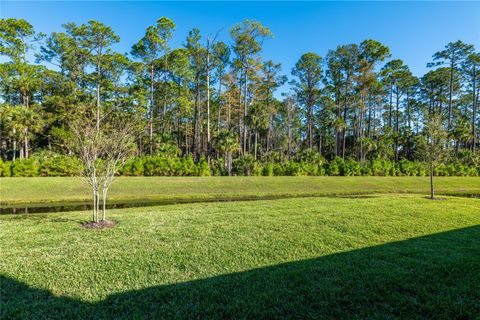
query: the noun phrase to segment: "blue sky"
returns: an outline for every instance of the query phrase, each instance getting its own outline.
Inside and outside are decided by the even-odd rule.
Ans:
[[[228,41],[228,30],[234,24],[246,18],[258,20],[271,29],[276,37],[265,42],[263,56],[267,59],[282,63],[284,73],[290,76],[290,72],[296,60],[305,52],[313,51],[324,57],[329,49],[333,49],[339,44],[358,43],[365,39],[375,39],[389,46],[394,57],[402,59],[408,64],[415,75],[420,76],[427,70],[426,63],[430,61],[433,53],[443,48],[446,43],[460,39],[465,42],[475,44],[480,51],[480,2],[331,2],[195,2],[127,2],[93,2],[59,2],[18,2],[0,1],[0,14],[2,18],[10,17],[23,18],[32,23],[36,30],[46,33],[61,30],[61,24],[67,22],[81,23],[91,19],[99,20],[112,27],[121,38],[121,43],[114,48],[121,52],[129,52],[131,47],[144,33],[145,28],[149,25],[154,24],[157,18],[164,16],[171,18],[178,26],[171,46],[178,46],[183,43],[188,31],[195,27],[201,28],[202,34],[214,34],[220,29],[221,38]]]

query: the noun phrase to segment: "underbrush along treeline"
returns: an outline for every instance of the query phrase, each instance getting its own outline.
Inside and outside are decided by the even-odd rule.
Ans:
[[[290,160],[264,162],[255,160],[253,156],[245,156],[234,159],[232,167],[232,174],[240,176],[330,176],[426,176],[430,173],[428,163],[403,159],[397,163],[386,160],[372,160],[361,163],[352,159],[344,159],[338,157],[328,161],[313,152],[308,157],[304,154]],[[206,158],[202,157],[196,163],[192,156],[185,157],[158,155],[156,156],[132,157],[121,166],[117,174],[121,176],[227,176],[228,172],[224,159],[212,160],[209,166]],[[0,176],[5,177],[71,176],[78,176],[82,168],[82,163],[78,158],[57,154],[43,155],[15,161],[0,162]],[[480,167],[476,161],[470,165],[465,159],[454,162],[439,164],[434,168],[434,176],[480,176]]]

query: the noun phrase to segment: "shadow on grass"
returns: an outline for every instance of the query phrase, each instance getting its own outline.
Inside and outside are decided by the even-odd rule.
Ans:
[[[55,297],[47,291],[33,288],[6,277],[1,277],[1,319],[148,319],[193,318],[197,319],[280,318],[348,319],[356,318],[381,319],[478,319],[480,315],[480,226],[471,227],[353,251],[288,263],[182,283],[148,288],[111,295],[105,300],[98,303],[87,303],[64,297]]]

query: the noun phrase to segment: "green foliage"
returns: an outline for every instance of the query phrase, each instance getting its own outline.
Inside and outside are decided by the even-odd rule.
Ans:
[[[246,155],[238,158],[233,161],[233,170],[234,174],[238,175],[249,176],[253,175],[255,171],[257,165],[256,161],[252,155]]]
[[[196,170],[195,174],[198,176],[210,176],[210,169],[207,161],[205,157],[203,156],[202,156],[196,166]]]
[[[344,176],[359,176],[362,174],[361,169],[361,164],[357,162],[352,159],[348,159],[343,162],[343,167],[340,168],[341,174]]]
[[[81,161],[75,157],[71,157],[57,154],[40,159],[40,176],[76,176],[81,171],[82,165]]]
[[[343,167],[343,162],[342,158],[338,157],[337,156],[334,160],[329,163],[326,164],[326,171],[327,175],[332,176],[337,176],[341,174],[340,168]]]
[[[398,167],[399,171],[402,175],[409,176],[425,176],[427,172],[426,164],[414,161],[409,161],[405,159],[403,159],[399,161]]]
[[[119,175],[126,176],[206,176],[210,175],[210,170],[207,162],[205,158],[201,158],[199,162],[196,165],[191,156],[183,158],[177,157],[153,156],[145,156],[147,157],[133,158],[128,160],[119,171]]]
[[[366,162],[363,166],[358,162],[352,159],[344,159],[337,157],[329,162],[320,157],[308,157],[304,154],[296,159],[305,159],[279,162],[259,162],[249,155],[238,158],[233,163],[233,171],[235,175],[242,176],[375,176],[425,176],[429,173],[427,163],[402,159],[397,163],[386,160],[373,160]],[[210,166],[203,155],[196,164],[192,156],[184,157],[176,157],[161,155],[129,158],[119,170],[117,176],[224,176],[228,174],[225,168],[225,159],[211,160]],[[32,158],[13,161],[0,162],[0,176],[5,177],[13,176],[17,177],[30,176],[76,176],[81,170],[82,163],[77,158],[51,153],[35,154]],[[461,161],[439,164],[434,170],[434,174],[438,176],[480,176],[480,166],[467,164]]]
[[[118,174],[122,176],[140,176],[144,175],[144,166],[143,159],[141,158],[131,158],[125,162],[123,166],[119,169]]]
[[[37,159],[33,158],[28,158],[30,159],[20,159],[12,162],[11,167],[11,175],[15,177],[32,177],[39,176],[40,166],[39,162]]]
[[[274,164],[270,163],[268,163],[263,166],[262,173],[263,176],[273,176],[274,174]]]
[[[10,177],[11,175],[11,166],[12,162],[9,161],[5,162],[4,161],[0,159],[0,176],[3,177]]]

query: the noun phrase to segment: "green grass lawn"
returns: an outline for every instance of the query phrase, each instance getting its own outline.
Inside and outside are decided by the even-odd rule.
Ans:
[[[378,193],[422,193],[427,194],[429,190],[429,177],[424,177],[119,177],[112,186],[109,199],[113,201],[180,200],[237,199],[300,196],[313,196],[339,194]],[[1,197],[0,204],[4,205],[11,204],[57,202],[78,202],[91,200],[88,187],[78,178],[0,178]],[[436,185],[438,193],[480,193],[480,177],[437,177]]]
[[[450,198],[444,201],[430,201],[419,195],[394,194],[367,198],[303,198],[248,202],[205,203],[111,210],[108,217],[120,222],[114,229],[88,230],[80,227],[80,222],[90,219],[90,212],[0,216],[1,319],[168,319],[172,318],[215,319],[243,318],[258,319],[286,318],[343,319],[478,319],[480,312],[480,199]],[[331,179],[318,179],[326,189]],[[161,179],[152,179],[156,186],[163,189]],[[348,185],[356,182],[354,178],[344,178]],[[278,179],[283,185],[289,179]],[[339,184],[330,187],[340,191]]]

